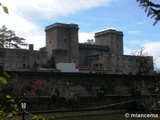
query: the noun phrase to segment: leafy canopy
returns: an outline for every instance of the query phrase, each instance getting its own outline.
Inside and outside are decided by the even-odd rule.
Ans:
[[[156,25],[160,19],[160,4],[153,3],[152,1],[148,0],[137,0],[138,3],[139,1],[139,6],[140,6],[145,9],[145,12],[147,12],[147,16],[155,19],[155,23],[154,21],[153,25]]]
[[[3,6],[0,2],[0,5],[3,9],[4,12],[8,14],[9,14],[8,8],[5,6]]]
[[[15,32],[11,30],[8,30],[8,29],[4,24],[1,29],[0,27],[0,39],[1,43],[4,48],[11,48],[20,49],[22,45],[23,46],[27,46],[29,44],[25,43],[25,39],[21,37],[16,36]]]

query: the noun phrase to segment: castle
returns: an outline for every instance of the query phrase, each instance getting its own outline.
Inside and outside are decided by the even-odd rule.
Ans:
[[[46,35],[46,46],[35,51],[32,44],[29,45],[29,50],[16,49],[12,49],[0,48],[0,64],[10,70],[24,69],[31,67],[36,67],[37,65],[41,66],[45,64],[70,63],[75,63],[76,68],[79,69],[79,72],[86,73],[91,73],[114,74],[131,74],[135,75],[139,73],[147,75],[153,75],[154,71],[153,66],[153,56],[139,56],[123,55],[123,32],[110,29],[102,31],[95,33],[95,44],[83,43],[79,43],[78,38],[78,32],[79,28],[77,24],[68,24],[56,23],[46,27],[45,31]]]

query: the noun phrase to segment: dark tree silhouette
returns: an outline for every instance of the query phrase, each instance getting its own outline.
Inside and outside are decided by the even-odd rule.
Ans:
[[[150,62],[148,55],[147,57],[148,53],[144,51],[146,50],[145,49],[143,46],[141,49],[136,51],[132,52],[132,55],[134,55],[137,62],[137,65],[133,67],[136,67],[134,68],[138,70],[137,74],[140,75],[145,75],[149,73],[151,69],[152,71],[153,67],[154,66],[150,65],[151,63],[150,64],[151,60]]]
[[[55,68],[55,59],[53,55],[52,54],[50,62],[50,66],[53,68]]]
[[[20,49],[22,45],[23,46],[25,46],[29,45],[25,43],[25,39],[20,37],[16,36],[15,32],[11,30],[7,30],[6,26],[4,24],[0,30],[0,42],[2,43],[0,43],[2,47],[7,48],[11,48]]]
[[[155,22],[152,24],[154,25],[158,24],[157,23],[160,19],[160,4],[153,3],[152,1],[148,0],[137,0],[138,3],[139,1],[139,6],[142,6],[142,8],[145,8],[145,12],[147,12],[147,16],[153,18],[155,18]]]

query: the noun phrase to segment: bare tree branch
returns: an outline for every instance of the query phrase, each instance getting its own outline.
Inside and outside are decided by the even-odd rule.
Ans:
[[[151,67],[149,61],[148,53],[146,52],[144,47],[140,48],[142,49],[136,51],[132,51],[131,54],[134,55],[136,60],[137,60],[137,64],[136,68],[133,69],[138,69],[138,70],[137,74],[141,75],[146,74],[150,73],[148,72],[152,69],[152,65]]]

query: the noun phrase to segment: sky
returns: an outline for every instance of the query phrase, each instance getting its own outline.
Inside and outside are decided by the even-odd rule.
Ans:
[[[9,10],[9,15],[4,13],[0,7],[0,27],[5,24],[8,30],[14,30],[17,36],[22,37],[26,39],[26,43],[30,44],[34,44],[34,49],[37,50],[40,48],[45,46],[45,27],[52,24],[57,23],[55,22],[68,24],[72,23],[74,24],[78,24],[79,28],[79,43],[83,43],[87,41],[87,39],[94,39],[94,33],[98,31],[105,30],[110,28],[114,28],[118,31],[122,31],[124,35],[123,39],[124,51],[124,55],[131,55],[135,51],[139,50],[144,47],[149,56],[153,56],[155,65],[155,69],[160,69],[160,22],[153,26],[154,20],[147,16],[144,9],[141,8],[135,0],[37,0],[29,1],[31,0],[26,1],[18,0],[10,1],[12,0],[0,0],[0,2],[3,6],[7,6]],[[151,0],[154,2],[160,4],[160,0]]]

